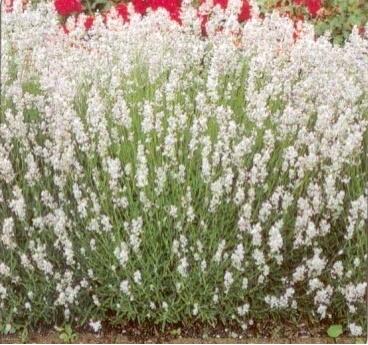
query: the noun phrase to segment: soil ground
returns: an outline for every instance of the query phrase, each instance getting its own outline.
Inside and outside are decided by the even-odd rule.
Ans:
[[[334,339],[325,337],[310,337],[288,338],[247,338],[239,337],[235,338],[229,337],[217,337],[219,338],[204,337],[200,338],[196,337],[154,337],[143,339],[133,338],[129,336],[120,334],[109,334],[97,335],[89,333],[78,333],[74,343],[81,343],[86,344],[93,343],[102,344],[106,343],[115,344],[152,343],[192,344],[200,344],[204,343],[219,344],[298,344],[331,344],[335,343]],[[62,342],[56,332],[50,332],[46,333],[36,333],[30,334],[27,340],[27,343],[54,344]],[[336,340],[336,343],[345,344],[367,343],[365,338],[357,338],[341,337]],[[21,339],[16,336],[0,336],[0,343],[5,344],[20,343]]]
[[[211,326],[197,322],[170,324],[163,327],[150,323],[140,324],[130,321],[116,327],[106,322],[102,323],[102,330],[100,334],[92,333],[88,326],[74,330],[75,334],[74,343],[81,343],[85,344],[94,343],[124,344],[145,343],[200,344],[204,343],[219,344],[302,344],[340,344],[368,344],[367,336],[356,338],[344,336],[334,339],[327,337],[326,331],[329,324],[320,323],[310,324],[302,322],[294,323],[271,320],[253,324],[244,330],[236,325],[216,323]],[[20,335],[0,336],[0,344],[25,342],[29,343],[52,344],[63,342],[56,330],[47,328],[41,326],[37,331],[30,331],[27,338],[21,339]]]

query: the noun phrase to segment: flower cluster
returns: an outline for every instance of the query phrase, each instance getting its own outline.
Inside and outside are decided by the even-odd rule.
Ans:
[[[181,0],[133,0],[129,3],[122,2],[114,7],[121,18],[126,22],[130,21],[130,16],[134,14],[145,15],[151,11],[156,11],[160,9],[167,11],[171,19],[181,24],[181,16],[182,8],[184,5]],[[78,14],[85,10],[86,10],[79,0],[55,0],[54,5],[57,12],[62,17],[66,18],[72,15]],[[207,22],[209,14],[217,7],[225,12],[228,7],[228,0],[201,0],[197,15],[201,18],[203,28]],[[238,22],[244,22],[250,18],[250,11],[251,7],[248,0],[241,0],[236,4],[238,12]],[[85,25],[86,29],[90,29],[93,25],[94,17],[91,13],[85,20]],[[112,9],[108,9],[104,14],[106,16]]]
[[[312,24],[300,23],[298,41],[294,39],[294,21],[275,13],[260,18],[256,2],[250,2],[249,21],[239,24],[239,15],[244,3],[237,0],[220,1],[214,6],[202,3],[200,17],[196,7],[183,1],[179,24],[160,0],[143,16],[122,8],[106,16],[96,14],[91,30],[85,30],[85,13],[77,21],[70,17],[65,24],[69,34],[65,36],[56,20],[53,4],[43,4],[23,12],[20,8],[3,16],[0,133],[0,332],[13,327],[66,322],[86,326],[97,333],[108,319],[116,323],[128,320],[164,322],[220,320],[238,323],[243,329],[264,318],[303,318],[341,322],[354,336],[364,332],[367,258],[368,38],[354,31],[344,46],[334,46],[326,36],[316,39]],[[79,10],[78,1],[69,7],[61,2],[63,9]],[[202,25],[205,14],[207,38],[202,36]],[[127,12],[130,25],[120,20]]]
[[[115,6],[115,9],[124,21],[129,21],[130,14],[135,13],[142,15],[146,15],[148,11],[155,11],[159,9],[165,9],[169,14],[171,19],[180,23],[181,21],[182,0],[131,0],[131,3],[126,3],[122,2]],[[68,17],[72,15],[78,14],[86,10],[92,11],[81,4],[81,0],[55,0],[54,2],[55,8],[58,14],[63,17]],[[208,11],[217,6],[226,12],[229,0],[201,0],[199,3],[199,10],[198,14],[202,19],[202,26],[204,26],[208,19]],[[322,8],[322,0],[294,0],[294,4],[298,6],[303,6],[308,9],[309,14],[314,18]],[[249,0],[241,0],[235,5],[238,9],[238,21],[243,22],[250,19],[251,7]],[[88,29],[92,27],[94,19],[94,16],[90,13],[85,22],[85,27]],[[304,17],[301,16],[296,19],[301,19]]]
[[[294,3],[297,5],[301,5],[305,6],[308,10],[308,11],[312,16],[316,16],[322,7],[322,0],[294,0]]]
[[[83,8],[82,5],[79,0],[55,0],[55,8],[58,13],[62,16],[68,16],[74,13],[78,13],[82,12]]]

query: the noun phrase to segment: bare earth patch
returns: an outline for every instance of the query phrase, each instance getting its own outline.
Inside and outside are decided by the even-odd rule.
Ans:
[[[205,343],[218,344],[299,344],[307,343],[312,344],[332,344],[336,343],[349,344],[367,344],[367,337],[353,337],[343,336],[335,339],[328,337],[326,333],[327,325],[322,322],[318,324],[314,323],[302,322],[297,323],[285,321],[268,320],[261,322],[256,322],[245,330],[234,324],[226,324],[216,323],[211,326],[198,322],[187,323],[167,324],[164,328],[151,323],[140,324],[130,321],[115,327],[105,321],[101,333],[93,333],[87,328],[80,328],[75,330],[75,338],[74,343],[99,343],[103,344],[144,343],[201,344]],[[0,344],[25,342],[29,343],[54,344],[63,342],[56,330],[43,327],[36,331],[30,331],[27,339],[21,339],[20,335],[0,336]]]
[[[147,343],[161,343],[184,344],[200,344],[204,343],[219,344],[238,344],[242,343],[249,344],[288,344],[292,343],[325,344],[331,344],[335,343],[332,338],[322,337],[281,338],[226,338],[201,338],[179,337],[154,337],[142,340],[132,338],[128,336],[115,334],[96,335],[88,333],[82,333],[77,336],[76,343],[84,343],[82,344],[95,343],[101,344],[112,343],[117,344],[142,342]],[[27,342],[32,343],[45,343],[54,344],[62,342],[54,331],[46,334],[31,334]],[[359,339],[355,338],[343,337],[337,339],[337,343],[349,344],[366,343],[363,338]],[[20,343],[20,338],[16,336],[5,336],[0,338],[0,343],[5,344]]]
[[[132,327],[131,329],[125,329],[119,332],[115,329],[99,334],[95,334],[83,331],[76,333],[76,337],[73,343],[81,343],[85,344],[94,343],[100,344],[147,343],[198,344],[208,343],[215,344],[303,344],[331,344],[335,343],[346,344],[368,343],[366,338],[348,337],[340,337],[335,340],[331,338],[323,336],[297,336],[299,335],[274,337],[256,336],[238,334],[232,331],[220,333],[216,335],[213,333],[208,334],[205,328],[200,336],[196,331],[190,337],[188,330],[182,332],[182,336],[180,332],[175,334],[172,329],[164,332],[159,332],[155,335],[148,331]],[[28,339],[23,339],[23,342],[31,343],[50,344],[62,343],[58,333],[54,331],[39,331],[30,333]],[[22,342],[21,337],[14,335],[0,336],[0,344],[9,344]]]

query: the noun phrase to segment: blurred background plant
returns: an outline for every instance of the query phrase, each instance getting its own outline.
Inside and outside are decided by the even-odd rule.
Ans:
[[[341,44],[348,38],[354,26],[357,26],[363,33],[368,22],[368,0],[255,0],[260,8],[262,14],[275,10],[291,17],[296,21],[301,20],[307,20],[312,22],[315,26],[316,34],[319,36],[329,32],[334,43]],[[58,11],[63,22],[68,15],[83,12],[90,16],[97,12],[103,13],[120,4],[121,8],[120,11],[126,12],[126,5],[130,1],[110,0],[56,0],[55,3],[65,10]],[[158,0],[156,6],[167,7],[171,5],[180,6],[180,0]],[[135,8],[147,8],[149,0],[134,0]],[[29,0],[32,6],[46,0]],[[223,4],[228,2],[227,0],[219,2],[215,0],[214,3],[224,7]],[[201,4],[200,0],[193,0]],[[7,1],[12,3],[12,0]]]
[[[271,10],[276,9],[290,16],[296,20],[308,20],[314,23],[317,35],[321,35],[327,32],[331,32],[331,38],[334,43],[343,43],[349,36],[354,26],[357,26],[362,32],[368,21],[368,0],[258,0],[257,2],[261,8],[262,12],[265,13]]]
[[[317,34],[322,34],[327,31],[330,31],[333,39],[335,43],[341,43],[348,38],[353,27],[358,26],[362,32],[368,21],[368,0],[325,0],[323,12],[321,14],[321,18],[317,18],[315,22],[316,30]]]

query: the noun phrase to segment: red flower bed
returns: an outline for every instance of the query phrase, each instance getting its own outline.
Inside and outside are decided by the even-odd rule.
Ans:
[[[352,29],[355,25],[358,26],[359,32],[363,35],[365,31],[364,27],[366,22],[368,5],[363,3],[359,0],[355,0],[354,6],[347,9],[341,9],[338,5],[338,0],[329,1],[323,0],[269,0],[267,6],[261,6],[260,16],[262,17],[267,11],[275,9],[279,11],[282,15],[286,15],[294,21],[296,27],[299,21],[309,20],[315,25],[317,37],[327,31],[331,32],[333,39],[338,38],[337,42],[341,43],[349,36]],[[68,17],[73,16],[77,19],[79,14],[83,13],[87,15],[84,24],[86,30],[91,29],[94,23],[94,12],[98,11],[104,18],[104,22],[106,22],[106,15],[110,10],[113,0],[102,0],[104,1],[89,0],[88,5],[85,0],[54,0],[54,5],[57,12],[61,18],[61,24],[66,32],[65,22]],[[129,3],[132,11],[141,15],[146,15],[148,11],[155,11],[159,9],[163,9],[167,11],[172,20],[181,23],[181,10],[182,0],[124,0],[131,3],[122,2],[116,5],[114,5],[118,15],[125,22],[129,22],[130,11],[128,11]],[[239,24],[251,19],[251,7],[250,0],[242,0],[241,6],[238,15]],[[212,14],[207,2],[205,12],[198,11],[198,16],[200,20],[203,35],[207,35],[207,23]],[[210,1],[213,7],[217,6],[224,10],[228,8],[229,0],[199,0],[199,5],[203,5],[206,1]],[[11,12],[14,6],[14,0],[4,0],[4,11]],[[27,4],[31,0],[23,0],[23,6]],[[295,37],[297,38],[298,34],[296,29]]]
[[[311,16],[313,16],[313,17],[317,15],[319,10],[322,8],[322,0],[294,0],[294,3],[298,5],[302,5],[306,7]]]
[[[79,13],[83,11],[83,7],[79,0],[55,0],[54,5],[55,3],[55,8],[60,15],[63,16],[70,16],[70,15]]]
[[[131,0],[132,6],[135,12],[144,16],[150,8],[153,11],[160,9],[165,9],[168,13],[171,19],[180,23],[181,0]],[[65,18],[71,15],[78,14],[84,10],[80,0],[54,0],[56,10],[61,16]],[[311,16],[313,17],[317,16],[322,7],[322,0],[293,0],[294,4],[298,6],[305,6]],[[243,0],[240,11],[238,15],[238,21],[241,23],[247,21],[251,16],[251,8],[249,0]],[[115,7],[120,17],[125,21],[129,21],[129,14],[127,4],[123,2]],[[218,6],[224,10],[226,10],[228,6],[228,0],[213,0],[213,6]],[[205,34],[206,30],[205,27],[209,17],[205,14],[199,14],[200,19],[201,17],[202,30]],[[86,30],[93,26],[93,16],[90,14],[85,23]],[[293,20],[298,21],[304,19],[302,15],[293,16],[289,13]],[[275,6],[280,8],[283,5],[281,1]],[[206,0],[200,0],[199,4],[202,5]]]
[[[181,13],[181,0],[133,0],[131,1],[134,11],[139,14],[145,15],[149,9],[155,11],[159,9],[165,9],[168,13],[171,19],[181,24],[180,11]],[[70,17],[68,16],[81,13],[84,9],[79,0],[54,0],[55,8],[59,15],[65,18]],[[247,20],[251,17],[251,8],[248,0],[243,0],[241,8],[238,17],[239,22],[243,22]],[[118,14],[125,21],[129,21],[129,14],[127,4],[123,2],[114,7]],[[225,10],[228,5],[228,0],[214,0],[213,5],[218,6]],[[93,15],[89,15],[85,22],[85,27],[87,30],[91,28],[94,20]],[[199,15],[202,19],[202,26],[205,27],[208,18],[207,15]],[[205,2],[202,0],[201,5]]]

